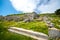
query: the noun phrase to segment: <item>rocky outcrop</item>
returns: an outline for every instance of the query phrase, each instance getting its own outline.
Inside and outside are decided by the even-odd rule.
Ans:
[[[5,20],[10,21],[20,21],[20,16],[7,16],[6,15]]]
[[[23,20],[23,17],[19,16],[0,16],[0,20],[7,21],[16,21],[17,22]]]
[[[59,40],[60,36],[60,30],[56,28],[48,28],[48,32],[49,38],[55,40]]]
[[[0,16],[0,21],[2,21],[6,19],[2,16]]]
[[[18,21],[16,22],[21,21],[28,22],[34,20],[36,18],[38,18],[38,13],[37,15],[34,11],[33,13],[26,13],[22,15],[24,16],[18,15],[12,15],[4,16],[0,16],[0,20],[12,21]]]
[[[27,22],[32,21],[37,18],[39,17],[37,13],[33,12],[34,13],[29,13],[25,14],[25,17],[24,22]]]

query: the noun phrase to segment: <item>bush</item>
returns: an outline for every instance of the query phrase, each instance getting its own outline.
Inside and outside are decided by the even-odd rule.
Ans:
[[[55,11],[56,15],[60,15],[60,9],[58,9]]]

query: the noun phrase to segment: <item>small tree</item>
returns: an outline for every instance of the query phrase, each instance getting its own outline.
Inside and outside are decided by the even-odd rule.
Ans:
[[[60,9],[57,9],[55,12],[56,15],[60,15]]]

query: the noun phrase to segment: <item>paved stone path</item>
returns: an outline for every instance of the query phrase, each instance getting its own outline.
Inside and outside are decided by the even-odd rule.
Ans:
[[[31,30],[27,30],[22,28],[12,27],[11,26],[8,30],[12,32],[20,34],[31,37],[38,40],[48,40],[48,36],[47,35],[40,32],[36,32]]]

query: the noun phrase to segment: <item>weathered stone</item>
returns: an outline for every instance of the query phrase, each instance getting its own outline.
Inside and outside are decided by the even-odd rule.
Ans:
[[[17,16],[19,15],[12,15],[4,16],[0,16],[0,20],[12,21],[18,21],[16,22],[21,21],[29,22],[32,21],[36,18],[38,18],[38,13],[37,15],[34,11],[33,13],[26,13],[22,15]]]
[[[7,16],[6,15],[5,20],[10,21],[20,21],[20,16]]]
[[[58,38],[59,40],[60,36],[60,30],[56,28],[49,28],[48,31],[49,38],[57,40],[56,39]]]
[[[47,23],[47,26],[50,28],[54,27],[54,24],[52,23]]]
[[[22,22],[30,22],[30,20],[28,19],[26,19]]]
[[[34,19],[39,17],[38,14],[37,15],[34,11],[33,13],[25,13],[25,19],[24,20],[25,22],[29,20],[29,21],[33,21]]]
[[[44,22],[48,21],[48,17],[46,16],[44,16],[43,19]]]
[[[0,16],[0,21],[4,20],[5,18],[2,16]]]

